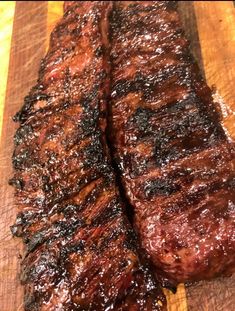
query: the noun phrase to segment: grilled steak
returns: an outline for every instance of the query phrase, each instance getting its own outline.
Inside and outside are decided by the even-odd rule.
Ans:
[[[230,275],[235,269],[235,150],[234,145],[227,137],[220,123],[220,117],[212,98],[212,93],[200,74],[198,67],[190,53],[188,42],[183,33],[176,2],[170,1],[133,1],[123,2],[115,2],[111,25],[112,46],[111,50],[112,78],[110,110],[110,119],[112,123],[110,133],[114,157],[120,171],[127,198],[134,208],[134,222],[141,239],[142,246],[147,252],[158,272],[162,269],[161,280],[165,285],[211,278],[221,274]]]
[[[113,5],[107,1],[87,2],[75,2],[66,2],[64,16],[52,33],[49,50],[40,67],[38,82],[29,93],[21,110],[16,114],[15,119],[20,125],[15,135],[15,148],[13,156],[14,176],[11,182],[16,188],[15,194],[19,212],[16,222],[12,229],[13,234],[22,238],[27,248],[22,264],[21,280],[25,287],[25,310],[33,311],[76,310],[165,310],[165,299],[144,261],[138,256],[136,239],[129,224],[117,189],[104,134],[106,126],[106,98],[109,87],[108,77],[109,69],[107,54],[108,48],[107,32],[108,26],[108,15]]]

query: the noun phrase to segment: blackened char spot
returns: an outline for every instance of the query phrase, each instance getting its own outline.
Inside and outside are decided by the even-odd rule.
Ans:
[[[154,156],[157,166],[161,166],[171,162],[213,145],[219,140],[223,140],[225,135],[222,127],[213,120],[209,119],[205,112],[201,111],[200,107],[202,104],[198,98],[190,94],[187,99],[178,101],[164,107],[158,110],[158,114],[157,125],[159,125],[151,130],[155,138]],[[164,122],[161,121],[163,118]]]
[[[132,9],[132,10],[135,9],[137,10],[133,12],[135,13],[140,12],[138,13],[146,12],[150,12],[153,10],[161,10],[159,9],[168,10],[172,10],[176,8],[178,4],[177,5],[177,1],[159,1],[159,3],[157,3],[157,7],[153,2],[152,6],[151,4],[146,6],[142,5],[142,3],[140,2],[136,2],[130,3],[128,7]]]
[[[13,186],[17,189],[19,190],[23,190],[25,184],[23,180],[19,178],[13,178],[9,180],[9,185]]]
[[[135,92],[140,92],[145,100],[150,99],[154,92],[157,86],[163,83],[168,79],[174,76],[176,76],[179,83],[183,83],[187,84],[191,80],[185,79],[189,74],[188,67],[188,63],[187,62],[180,64],[173,65],[165,67],[156,74],[143,75],[143,74],[138,72],[135,76],[133,80],[122,79],[116,82],[113,87],[111,97],[113,99],[118,99],[123,97],[130,93]]]
[[[61,237],[65,238],[66,239],[70,238],[74,233],[75,231],[84,226],[85,226],[85,221],[79,218],[77,219],[71,218],[73,219],[69,219],[59,220],[53,223],[52,223],[51,227],[48,227],[41,230],[37,232],[27,241],[25,241],[27,244],[27,249],[28,253],[33,251],[34,250],[39,246],[44,243],[50,244],[57,239]]]
[[[172,146],[172,147],[168,149],[166,147],[165,150],[162,146],[161,142],[157,142],[155,146],[155,150],[154,154],[155,162],[157,166],[162,166],[170,162],[170,161],[174,161],[180,158],[181,156],[181,151],[179,148],[175,147]],[[182,158],[185,154],[185,153],[182,156]]]
[[[22,230],[22,228],[23,230],[22,225],[20,225],[14,224],[16,225],[12,225],[10,228],[12,235],[16,237],[21,237],[23,233]]]
[[[128,250],[135,251],[136,247],[137,244],[138,246],[137,236],[133,230],[130,229],[132,228],[128,228],[126,232],[126,238],[124,242],[124,245],[122,245],[128,249]]]
[[[35,233],[27,244],[27,251],[28,253],[31,252],[44,242],[47,238],[46,230],[42,230],[40,231]]]
[[[85,226],[85,222],[82,218],[81,220],[78,216],[78,220],[76,217],[76,219],[72,218],[72,220],[67,219],[58,221],[53,224],[53,235],[55,235],[58,237],[70,237],[75,231],[84,226]]]
[[[172,181],[167,179],[154,179],[152,180],[147,180],[144,185],[144,189],[145,197],[147,198],[151,198],[155,196],[168,196],[180,190],[180,186]]]
[[[96,131],[97,129],[97,120],[99,116],[99,112],[98,108],[95,108],[93,109],[88,110],[83,114],[83,118],[81,120],[80,126],[81,126],[83,133],[84,136],[86,136],[90,135]]]
[[[26,293],[24,299],[24,305],[25,311],[37,311],[40,307],[40,305],[38,301],[37,296],[38,296],[36,292],[32,293],[28,292],[30,293]]]
[[[37,220],[38,217],[42,217],[40,212],[34,212],[25,210],[18,214],[16,220],[16,225],[22,225],[24,227],[30,226],[33,222]]]
[[[46,249],[46,250],[41,252],[39,260],[36,262],[36,266],[33,262],[29,263],[30,257],[26,257],[24,261],[23,262],[22,268],[21,279],[22,284],[24,284],[32,282],[32,281],[40,279],[40,276],[44,274],[48,274],[52,277],[57,275],[57,277],[62,277],[61,265],[57,264],[59,263],[58,254],[52,250],[52,251]]]
[[[144,132],[145,131],[151,126],[149,122],[149,120],[152,114],[152,112],[151,110],[146,108],[138,107],[134,113],[131,117],[130,121],[134,122],[138,127],[139,130]]]
[[[100,137],[97,135],[96,135],[90,144],[83,149],[84,159],[84,165],[85,167],[89,167],[94,164],[99,165],[104,161],[103,148],[100,141]]]
[[[21,149],[21,151],[17,154],[14,152],[12,159],[12,163],[15,170],[19,170],[27,166],[28,165],[32,165],[33,151],[34,150],[25,149]]]
[[[14,141],[15,145],[19,145],[20,144],[25,140],[33,133],[33,129],[31,125],[29,125],[25,124],[25,125],[19,127],[16,132],[14,136]]]
[[[229,180],[228,184],[228,188],[231,189],[231,190],[235,188],[235,178],[234,178],[230,180]]]
[[[42,184],[43,182],[42,188],[45,193],[50,192],[48,191],[52,190],[52,185],[50,183],[50,177],[47,175],[43,175],[42,178]]]
[[[113,31],[118,31],[125,34],[129,32],[132,34],[142,34],[148,32],[156,33],[157,29],[156,28],[155,16],[159,10],[172,10],[177,6],[177,1],[164,1],[161,3],[160,1],[157,6],[154,4],[145,6],[140,2],[135,2],[131,3],[123,10],[117,7],[116,7],[111,16],[112,28]],[[175,28],[175,26],[172,22],[172,28]],[[149,14],[143,14],[147,12]]]
[[[78,205],[80,204],[66,204],[64,207],[63,205],[59,207],[58,211],[59,213],[63,213],[64,214],[66,218],[72,217],[75,214],[73,213],[78,213],[82,211],[83,207],[83,205],[82,204]]]
[[[66,245],[61,250],[60,255],[60,259],[61,261],[65,261],[68,257],[69,254],[74,253],[78,253],[82,255],[84,254],[85,248],[85,241],[81,240],[80,240],[76,243],[74,242],[70,244]]]
[[[101,46],[98,47],[95,51],[95,55],[96,57],[100,57],[104,54],[105,50],[105,47],[101,45]]]
[[[37,93],[35,94],[29,95],[25,97],[24,102],[24,104],[20,111],[16,113],[16,114],[13,118],[14,121],[17,122],[22,122],[26,121],[29,115],[33,112],[32,109],[34,104],[38,101],[44,100],[46,101],[51,97],[46,94],[42,93]]]
[[[95,85],[91,91],[89,91],[91,92],[85,95],[85,94],[81,97],[80,103],[85,110],[90,108],[93,101],[94,100],[97,98],[98,94],[99,85]]]

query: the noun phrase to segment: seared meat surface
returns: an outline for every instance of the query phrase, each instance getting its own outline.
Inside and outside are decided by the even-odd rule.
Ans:
[[[176,2],[172,1],[119,1],[115,3],[111,25],[112,49],[111,47],[112,78],[110,109],[110,138],[115,159],[120,171],[127,198],[134,208],[134,222],[140,237],[142,245],[154,264],[163,284],[174,285],[181,282],[209,279],[218,275],[231,275],[235,269],[235,150],[234,145],[227,137],[220,123],[220,117],[212,98],[212,92],[200,75],[198,67],[190,53],[188,42],[183,33]]]
[[[165,299],[144,261],[139,256],[137,243],[128,221],[117,189],[104,133],[106,126],[106,97],[109,89],[108,38],[108,15],[112,7],[111,3],[106,1],[88,2],[75,2],[66,2],[64,16],[52,33],[49,50],[40,67],[38,82],[25,99],[25,103],[14,119],[21,123],[15,135],[15,150],[13,156],[14,176],[10,183],[16,187],[15,197],[19,210],[16,222],[12,229],[13,234],[23,238],[26,248],[26,252],[22,262],[21,280],[25,287],[25,310],[31,311],[80,310],[102,311],[107,310],[165,310]]]

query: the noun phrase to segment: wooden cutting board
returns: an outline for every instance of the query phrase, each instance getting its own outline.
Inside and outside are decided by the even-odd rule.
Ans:
[[[22,288],[19,283],[18,278],[20,255],[22,251],[22,245],[20,240],[12,238],[8,227],[13,223],[16,215],[16,207],[13,201],[13,192],[7,182],[12,173],[11,164],[11,156],[13,148],[13,137],[16,126],[12,121],[12,117],[22,104],[23,100],[29,89],[36,81],[39,64],[47,48],[50,33],[56,22],[62,15],[63,2],[55,1],[5,1],[0,3],[0,37],[1,41],[0,54],[1,81],[0,86],[0,311],[22,311]],[[235,79],[235,9],[232,1],[198,1],[192,2],[180,1],[180,8],[187,35],[191,40],[192,49],[210,86],[214,84],[226,103],[226,110],[223,106],[224,116],[224,124],[231,136],[235,138],[235,89],[234,85]],[[235,277],[230,278],[222,278],[208,282],[203,282],[189,286],[179,285],[176,296],[166,291],[169,311],[235,311]]]

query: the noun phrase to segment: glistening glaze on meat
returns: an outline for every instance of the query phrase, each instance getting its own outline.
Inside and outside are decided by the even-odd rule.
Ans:
[[[14,176],[11,182],[16,188],[15,194],[19,212],[16,222],[12,229],[13,234],[23,238],[27,251],[22,262],[21,281],[25,286],[25,310],[32,311],[85,311],[124,310],[128,311],[145,310],[165,310],[165,299],[158,285],[153,278],[147,266],[142,264],[137,252],[137,243],[129,224],[116,185],[104,134],[106,126],[106,97],[109,85],[108,80],[109,67],[107,57],[108,39],[107,41],[108,15],[112,6],[110,2],[99,1],[95,2],[66,2],[64,16],[52,33],[49,50],[40,67],[38,82],[25,99],[24,105],[15,118],[21,124],[15,135],[15,149],[13,157]]]
[[[218,275],[231,275],[235,269],[235,152],[234,143],[229,142],[220,123],[220,117],[212,98],[212,93],[199,73],[198,67],[190,53],[188,42],[185,38],[177,10],[177,3],[173,1],[117,1],[115,5],[112,21],[112,47],[111,51],[112,73],[112,84],[110,108],[110,138],[113,148],[113,152],[121,174],[127,197],[133,206],[135,214],[135,224],[142,243],[160,275],[163,283],[174,285],[180,282],[193,281],[212,278]]]

